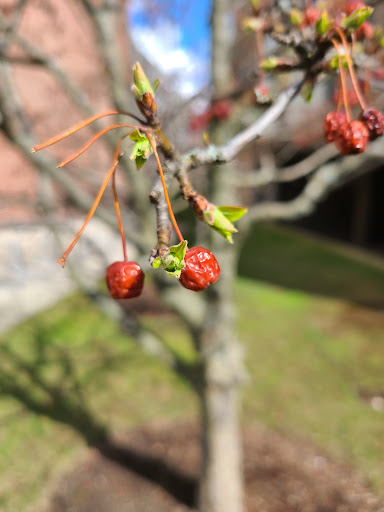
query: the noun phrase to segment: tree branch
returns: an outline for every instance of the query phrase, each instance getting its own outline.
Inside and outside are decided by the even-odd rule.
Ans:
[[[220,146],[211,145],[207,148],[201,149],[195,149],[168,163],[168,168],[175,174],[187,171],[202,165],[217,163],[225,163],[230,161],[235,158],[238,154],[246,145],[260,137],[263,132],[274,122],[279,118],[301,89],[304,80],[301,81],[289,87],[281,93],[271,107],[270,107],[252,124],[229,140],[227,143]]]
[[[233,184],[239,187],[251,187],[258,188],[276,182],[290,182],[308,175],[316,170],[319,166],[324,164],[331,159],[339,155],[338,151],[334,145],[326,144],[299,162],[290,166],[278,169],[274,167],[263,166],[256,171],[236,173],[233,178]]]
[[[29,121],[24,114],[22,108],[20,101],[17,95],[17,90],[13,82],[11,68],[9,63],[0,58],[0,104],[2,109],[4,130],[9,139],[19,147],[25,156],[33,162],[41,172],[45,173],[57,182],[65,191],[74,203],[81,209],[88,210],[93,202],[92,197],[87,193],[81,190],[77,184],[68,174],[57,168],[57,164],[55,160],[46,154],[40,153],[34,153],[33,159],[31,155],[31,148],[36,144],[36,140],[33,136]],[[97,215],[109,225],[116,229],[116,220],[113,214],[101,207],[97,211]],[[126,235],[130,240],[143,250],[143,244],[140,236],[134,233],[130,230]],[[135,220],[128,218],[127,221],[135,225]]]
[[[347,157],[337,163],[324,165],[315,172],[299,196],[292,200],[287,202],[268,202],[255,206],[248,211],[247,220],[249,222],[272,220],[294,220],[312,213],[318,204],[328,196],[330,192],[339,186],[355,177],[361,172],[368,172],[378,167],[383,160],[382,153],[383,144],[381,140],[377,142],[372,150],[368,149],[366,153]]]

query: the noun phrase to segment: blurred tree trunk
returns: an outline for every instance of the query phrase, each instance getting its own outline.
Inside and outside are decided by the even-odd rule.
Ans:
[[[204,323],[200,332],[199,347],[204,376],[201,386],[200,398],[202,415],[203,459],[200,487],[199,504],[199,512],[242,512],[244,508],[241,439],[239,421],[238,388],[244,375],[241,348],[236,337],[234,318],[233,286],[236,268],[236,248],[214,233],[208,246],[214,253],[221,265],[221,275],[219,281],[207,291]],[[228,33],[229,0],[214,0],[212,8],[212,83],[216,97],[223,97],[232,87],[231,37]],[[210,181],[209,196],[214,204],[236,204],[233,185],[229,180],[232,170],[231,164],[211,167],[208,173]],[[212,142],[220,144],[231,137],[230,127],[224,123],[212,128]]]

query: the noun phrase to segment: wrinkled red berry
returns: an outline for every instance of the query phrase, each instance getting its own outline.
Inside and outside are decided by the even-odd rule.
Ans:
[[[346,116],[343,112],[330,111],[326,116],[324,120],[323,125],[324,137],[327,142],[331,142],[335,141],[338,132],[340,128],[346,121]]]
[[[361,113],[360,119],[364,124],[367,128],[369,132],[369,136],[370,140],[373,140],[380,136],[384,134],[384,114],[374,108],[368,107]]]
[[[335,141],[336,146],[342,155],[357,154],[365,151],[369,140],[369,132],[365,125],[361,121],[356,120],[342,124],[337,134]]]
[[[213,253],[202,247],[196,246],[187,250],[184,261],[185,261],[185,266],[181,273],[180,282],[184,287],[194,291],[202,291],[212,284],[219,278],[220,272],[220,267]]]
[[[139,264],[133,261],[118,261],[111,264],[106,271],[106,280],[107,286],[112,297],[116,299],[120,299],[136,297],[140,295],[142,291],[144,282],[144,273]]]

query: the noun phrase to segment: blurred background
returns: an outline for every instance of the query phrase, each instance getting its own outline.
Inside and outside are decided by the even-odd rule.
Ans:
[[[83,499],[81,489],[109,488],[113,479],[116,497],[102,508],[100,495],[86,505],[91,510],[131,510],[128,497],[120,495],[122,487],[134,494],[137,485],[108,476],[112,468],[95,469],[84,456],[107,425],[110,431],[124,434],[127,446],[151,447],[159,456],[173,458],[171,438],[182,448],[188,435],[196,441],[197,399],[183,380],[156,359],[151,335],[159,331],[172,350],[178,350],[186,361],[192,360],[191,334],[177,315],[167,308],[147,259],[156,241],[155,214],[146,201],[156,170],[152,161],[138,174],[126,156],[117,175],[131,259],[138,259],[147,272],[148,288],[136,303],[122,306],[129,312],[122,322],[120,309],[108,300],[103,280],[105,267],[122,257],[111,192],[107,193],[63,271],[56,262],[78,229],[110,164],[116,137],[110,134],[63,170],[56,164],[78,149],[95,133],[89,127],[43,152],[30,153],[33,146],[98,112],[116,108],[137,113],[130,91],[132,65],[139,59],[151,80],[161,79],[156,97],[164,131],[180,152],[205,145],[204,132],[209,132],[210,122],[228,124],[234,134],[252,122],[267,108],[256,102],[254,88],[258,75],[257,37],[243,30],[244,18],[252,13],[249,2],[237,0],[227,5],[225,39],[231,47],[231,64],[234,78],[225,97],[217,97],[211,86],[211,1],[189,2],[182,0],[108,1],[0,0],[0,472],[0,506],[3,511],[78,510],[67,496],[77,495],[77,507]],[[287,215],[285,221],[248,223],[234,241],[237,248],[234,300],[238,335],[245,348],[248,378],[243,391],[242,421],[246,428],[255,428],[266,445],[280,446],[283,454],[295,447],[332,473],[327,457],[353,468],[372,493],[384,494],[384,343],[384,206],[383,139],[376,140],[364,156],[340,158],[333,146],[323,145],[322,119],[335,105],[335,82],[324,79],[307,105],[299,95],[261,139],[249,145],[232,164],[240,174],[237,201],[249,207],[269,202],[288,204],[304,194],[312,173],[326,166],[342,175],[304,215]],[[377,109],[384,109],[383,52],[375,56],[376,74],[370,74],[366,93]],[[178,219],[192,240],[205,228],[197,225],[175,188],[171,190]],[[273,99],[297,78],[286,75],[263,80],[268,97]],[[193,171],[193,182],[209,189],[204,169]],[[288,179],[263,179],[283,169]],[[383,7],[377,2],[375,20],[379,23]],[[195,468],[196,448],[187,455]],[[78,473],[72,478],[64,476],[76,465]],[[285,499],[276,496],[276,511]],[[163,425],[173,425],[172,437]],[[266,40],[266,52],[275,46]],[[147,336],[135,336],[143,328]]]

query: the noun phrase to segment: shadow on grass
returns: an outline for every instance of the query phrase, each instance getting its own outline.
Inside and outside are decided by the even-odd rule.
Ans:
[[[114,360],[109,353],[98,353],[98,366],[92,366],[80,375],[76,363],[76,349],[68,350],[52,342],[52,334],[42,326],[36,323],[28,339],[28,351],[17,350],[17,345],[4,339],[0,347],[0,396],[14,398],[28,410],[70,427],[83,438],[88,445],[99,450],[102,455],[128,470],[140,475],[161,486],[183,504],[193,506],[196,488],[196,481],[161,458],[122,445],[112,439],[107,427],[98,420],[88,406],[84,386],[96,374],[104,369],[109,369],[119,362]]]
[[[354,249],[340,246],[305,234],[292,229],[274,225],[258,224],[252,231],[244,243],[239,262],[239,275],[267,282],[280,286],[349,301],[361,305],[379,309],[384,307],[384,260],[381,268],[377,263],[370,260],[369,256],[363,256]]]

